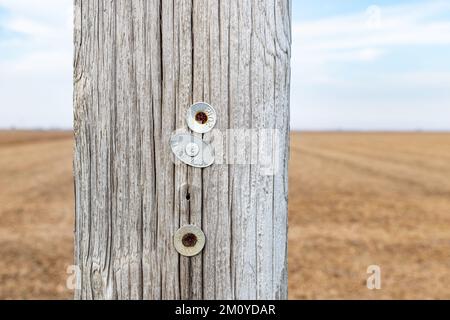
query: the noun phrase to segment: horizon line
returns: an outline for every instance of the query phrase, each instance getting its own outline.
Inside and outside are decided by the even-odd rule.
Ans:
[[[329,129],[325,128],[323,129],[290,129],[290,133],[450,133],[450,129],[394,129],[390,128],[382,129]],[[73,128],[55,127],[49,127],[45,128],[41,127],[29,127],[25,128],[15,127],[0,127],[0,132],[14,131],[21,132],[27,132],[25,131],[34,132],[56,132],[60,131],[69,132],[73,132]]]

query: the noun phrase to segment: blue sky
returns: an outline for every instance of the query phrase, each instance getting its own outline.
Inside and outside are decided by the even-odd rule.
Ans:
[[[370,130],[450,130],[450,34],[450,1],[378,1],[328,0],[316,1],[294,0],[293,24],[292,103],[292,128],[315,130],[325,129]]]
[[[291,122],[292,129],[316,130],[450,130],[450,16],[450,0],[424,0],[420,1],[390,0],[369,1],[361,0],[293,0],[293,24]],[[72,0],[0,0],[0,128],[71,128],[72,119]]]

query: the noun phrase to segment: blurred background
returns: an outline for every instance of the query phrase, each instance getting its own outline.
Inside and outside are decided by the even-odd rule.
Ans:
[[[290,170],[289,243],[289,294],[291,299],[450,299],[450,62],[450,1],[357,0],[293,0],[293,22],[291,124],[292,129]],[[72,0],[0,0],[0,299],[69,299],[74,294],[66,288],[67,268],[73,264],[73,219],[74,212],[72,166]],[[381,290],[368,290],[367,283],[369,266],[378,266],[381,271]]]

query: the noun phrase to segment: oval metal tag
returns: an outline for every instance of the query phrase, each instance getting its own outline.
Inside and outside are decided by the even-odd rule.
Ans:
[[[172,136],[170,142],[171,148],[176,157],[181,161],[186,164],[193,167],[201,168],[205,168],[211,166],[215,160],[214,155],[214,151],[211,145],[208,144],[199,138],[188,134],[177,134]]]

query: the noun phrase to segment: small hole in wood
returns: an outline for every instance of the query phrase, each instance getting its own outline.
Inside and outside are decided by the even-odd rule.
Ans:
[[[186,193],[186,200],[189,201],[191,200],[191,195],[188,191],[188,193]]]
[[[195,117],[195,119],[198,123],[202,124],[206,124],[208,121],[208,115],[204,112],[198,112]]]
[[[185,247],[193,247],[197,244],[198,240],[196,235],[192,233],[187,233],[189,234],[185,234],[182,239],[182,242]]]

